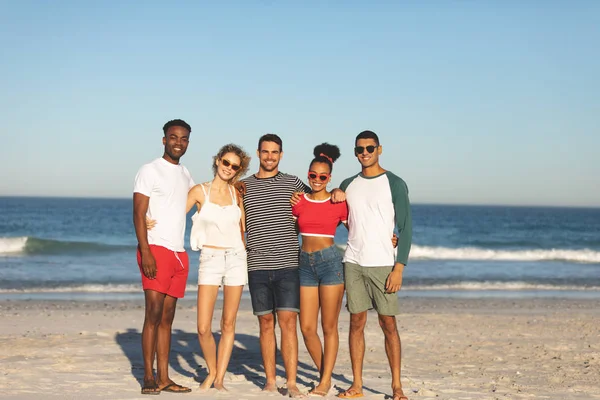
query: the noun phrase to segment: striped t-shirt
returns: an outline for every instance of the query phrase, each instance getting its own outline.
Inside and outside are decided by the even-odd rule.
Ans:
[[[311,190],[298,177],[280,172],[275,176],[267,178],[258,178],[253,175],[241,180],[245,183],[246,191],[243,200],[245,213],[247,237],[247,258],[249,271],[262,270],[273,270],[287,268],[297,268],[299,252],[298,234],[295,227],[290,200],[294,192],[307,192]]]

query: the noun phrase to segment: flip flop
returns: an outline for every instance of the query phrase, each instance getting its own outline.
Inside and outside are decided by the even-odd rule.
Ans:
[[[148,385],[144,385],[141,390],[141,394],[146,395],[159,395],[160,393],[160,391],[157,384],[155,382],[153,383]]]
[[[172,383],[159,390],[161,391],[173,393],[188,393],[192,391],[192,389],[191,388],[187,388],[178,384],[174,383]],[[177,390],[174,388],[181,388],[181,390]]]
[[[362,392],[358,392],[353,389],[349,389],[337,395],[338,398],[357,398],[364,397],[364,395]]]

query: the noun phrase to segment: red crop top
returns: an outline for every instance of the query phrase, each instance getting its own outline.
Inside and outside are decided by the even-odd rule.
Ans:
[[[305,193],[296,205],[292,209],[293,216],[297,220],[300,233],[305,236],[313,236],[334,237],[336,229],[340,222],[346,222],[348,217],[348,210],[346,202],[336,203],[331,203],[330,198],[318,201],[309,199]]]

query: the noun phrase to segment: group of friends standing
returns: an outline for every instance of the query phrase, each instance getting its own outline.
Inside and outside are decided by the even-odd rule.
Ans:
[[[399,312],[397,292],[402,284],[403,270],[409,255],[412,233],[410,205],[407,186],[401,178],[381,167],[379,160],[382,150],[378,137],[373,131],[362,131],[355,139],[354,154],[361,166],[360,172],[342,182],[339,188],[328,190],[334,163],[340,155],[339,147],[326,143],[316,146],[307,176],[308,186],[295,176],[278,171],[283,153],[282,139],[274,134],[263,135],[258,142],[259,171],[241,180],[249,168],[250,157],[241,147],[231,144],[223,146],[213,158],[213,180],[196,186],[189,172],[180,162],[188,147],[191,128],[184,120],[171,120],[163,126],[163,156],[141,167],[136,177],[133,196],[134,222],[138,244],[137,256],[145,297],[145,317],[142,335],[144,374],[142,394],[158,394],[162,391],[184,393],[192,390],[172,381],[168,374],[171,333],[177,299],[183,297],[189,271],[189,260],[183,246],[187,212],[196,206],[190,238],[192,250],[201,250],[198,271],[197,324],[199,341],[209,373],[200,388],[225,390],[224,379],[234,344],[236,318],[244,286],[248,284],[254,314],[258,317],[260,346],[266,378],[265,391],[276,392],[276,324],[281,330],[281,352],[286,374],[286,393],[291,397],[305,397],[296,384],[298,357],[297,323],[298,319],[306,347],[319,372],[320,380],[308,394],[326,396],[332,387],[332,375],[339,346],[338,321],[345,290],[350,320],[349,345],[353,376],[353,385],[336,396],[343,398],[363,397],[362,373],[365,347],[364,330],[369,309],[375,308],[385,339],[385,349],[391,369],[393,400],[406,400],[400,380],[401,346],[395,317]],[[219,346],[212,335],[211,322],[220,285],[224,290]],[[334,235],[339,223],[348,227],[348,242],[343,257],[334,244]],[[319,310],[324,339],[322,344],[318,334]],[[301,249],[297,234],[302,236]],[[153,369],[156,356],[156,377]]]

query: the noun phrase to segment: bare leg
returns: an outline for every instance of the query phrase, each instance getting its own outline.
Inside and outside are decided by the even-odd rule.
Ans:
[[[392,387],[394,399],[404,396],[401,383],[401,343],[397,329],[396,319],[395,316],[389,316],[379,315],[379,322],[385,337],[385,348],[392,374]]]
[[[353,375],[353,383],[346,393],[351,394],[355,394],[362,393],[362,385],[363,387],[362,374],[363,364],[365,348],[364,331],[367,319],[367,311],[364,312],[350,315],[350,324],[349,343],[350,353]]]
[[[319,294],[321,306],[321,321],[324,338],[324,353],[320,384],[313,390],[319,394],[326,393],[330,390],[331,386],[332,373],[334,368],[339,346],[338,322],[344,291],[344,284],[338,285],[327,285],[319,287]]]
[[[321,377],[322,373],[322,362],[323,354],[321,342],[317,330],[319,306],[319,286],[300,286],[300,325],[305,345]]]
[[[277,392],[276,379],[276,369],[275,365],[276,361],[276,351],[275,322],[275,314],[269,314],[258,316],[260,331],[260,345],[266,377],[266,384],[262,391]]]
[[[157,358],[157,383],[161,389],[175,383],[168,377],[168,369],[171,346],[171,338],[172,326],[176,310],[177,298],[167,295],[166,294],[164,302],[161,321],[158,327],[157,344],[156,348]],[[189,391],[189,389],[175,384],[177,391]]]
[[[296,381],[297,375],[298,353],[297,324],[298,313],[291,311],[278,311],[277,316],[279,320],[279,324],[281,331],[281,351],[285,369],[286,371],[286,384],[289,397],[301,397],[305,396],[298,390]]]
[[[216,378],[214,382],[214,387],[219,390],[226,390],[223,383],[225,375],[232,351],[235,337],[235,327],[237,314],[242,294],[243,286],[224,286],[224,302],[221,323],[221,336],[218,347],[217,368]]]
[[[158,327],[161,321],[164,301],[166,295],[152,290],[145,290],[145,317],[142,332],[142,349],[144,365],[144,386],[152,386],[156,384],[153,370],[158,332]]]
[[[204,390],[210,389],[217,375],[217,362],[216,345],[212,330],[212,319],[219,286],[215,285],[198,285],[197,310],[197,327],[199,343],[202,350],[203,356],[208,368],[208,375],[199,387]]]

